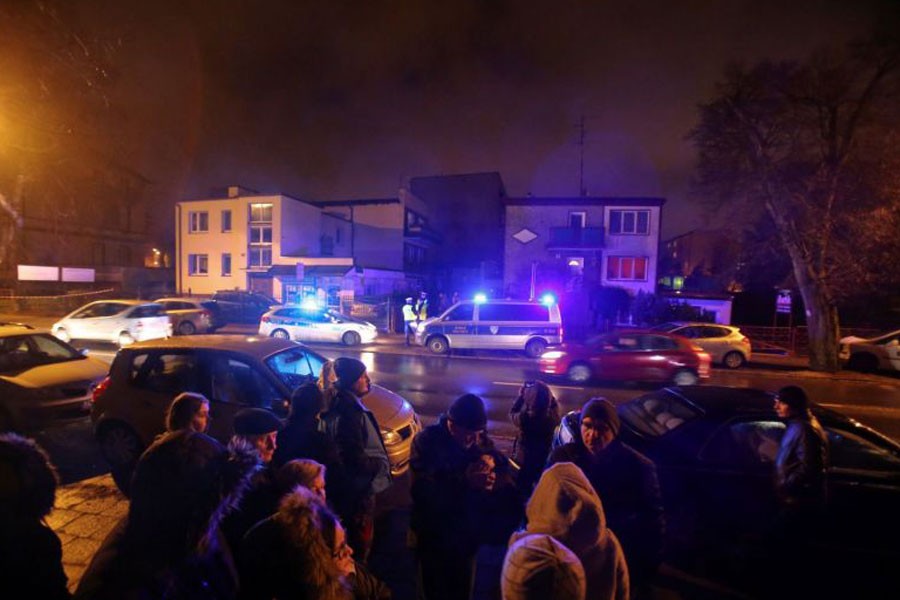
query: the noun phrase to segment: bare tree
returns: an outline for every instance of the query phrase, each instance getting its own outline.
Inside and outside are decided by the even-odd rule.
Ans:
[[[810,365],[814,370],[838,370],[837,341],[839,334],[838,301],[883,276],[884,264],[876,266],[888,247],[897,250],[896,229],[890,234],[891,217],[895,222],[900,199],[896,193],[897,172],[887,167],[896,163],[900,148],[894,143],[900,130],[898,84],[900,49],[897,38],[876,40],[818,54],[803,64],[787,62],[763,62],[751,67],[729,66],[711,101],[701,104],[699,122],[690,135],[699,153],[695,190],[720,206],[727,206],[751,222],[762,213],[771,221],[792,265],[793,274],[805,306],[811,351]]]

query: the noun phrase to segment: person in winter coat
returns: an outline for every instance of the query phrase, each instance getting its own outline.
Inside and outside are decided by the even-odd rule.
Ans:
[[[323,394],[324,404],[323,412],[330,410],[334,397],[337,392],[335,385],[337,378],[334,369],[334,360],[327,360],[322,366],[321,371],[317,380],[317,385]]]
[[[522,386],[509,414],[510,419],[519,431],[515,441],[513,458],[520,466],[517,481],[519,488],[524,495],[528,496],[546,464],[555,429],[560,423],[558,403],[549,387],[545,383],[538,381],[527,381]]]
[[[277,468],[294,459],[302,458],[311,459],[330,468],[339,461],[337,445],[319,429],[321,413],[325,410],[325,396],[315,382],[308,382],[295,389],[291,397],[289,413],[283,428],[277,433],[277,445],[271,463]]]
[[[492,451],[493,445],[485,433],[487,419],[483,400],[472,394],[465,394],[454,401],[446,414],[441,415],[438,421],[419,432],[413,440],[410,457],[412,506],[411,527],[419,568],[419,583],[422,592],[428,600],[467,599],[471,590],[474,556],[470,541],[460,531],[459,524],[466,521],[466,497],[469,491],[466,473],[472,451]]]
[[[803,389],[797,386],[789,386],[779,389],[774,405],[777,415],[788,423],[775,460],[775,482],[777,495],[785,511],[799,511],[816,515],[823,512],[827,496],[826,472],[829,458],[829,445],[827,436],[817,419],[810,411],[808,399]]]
[[[586,597],[598,600],[628,600],[630,592],[629,572],[624,553],[616,536],[607,526],[603,504],[590,482],[576,465],[565,461],[553,465],[544,472],[526,506],[527,525],[525,531],[514,533],[509,541],[511,546],[528,534],[545,534],[551,536],[571,550],[580,560],[584,570],[586,581]]]
[[[544,534],[529,534],[518,539],[510,546],[503,563],[501,579],[502,600],[584,600],[586,592],[585,575],[580,559],[570,550],[551,536]]]
[[[204,434],[208,428],[210,407],[209,401],[203,394],[192,392],[183,392],[174,398],[166,414],[166,430],[170,432],[182,429],[190,429]]]
[[[238,581],[232,551],[218,529],[222,518],[237,503],[258,463],[257,455],[248,451],[231,452],[207,434],[182,430],[165,434],[155,440],[139,459],[132,483],[128,514],[109,534],[93,558],[79,584],[74,598],[89,600],[116,600],[132,598],[180,598],[230,600],[237,596]]]
[[[621,427],[614,405],[602,398],[594,398],[585,403],[580,414],[580,435],[573,441],[557,448],[551,452],[548,463],[572,462],[582,470],[602,500],[610,526],[621,542],[628,563],[632,586],[640,594],[651,582],[661,561],[665,525],[662,498],[655,465],[647,458],[617,438]]]
[[[292,492],[298,485],[308,489],[316,495],[320,501],[327,504],[327,492],[326,487],[327,467],[313,460],[307,459],[294,459],[279,468],[276,474],[276,482],[283,495]]]
[[[299,487],[283,498],[277,512],[252,528],[243,541],[239,555],[239,562],[242,586],[240,600],[288,600],[296,598],[307,598],[319,600],[388,600],[392,597],[389,588],[375,577],[361,564],[353,560],[353,550],[346,542],[346,533],[336,516],[308,489]]]
[[[330,472],[334,479],[328,494],[347,531],[349,542],[360,562],[366,563],[373,543],[374,525],[375,495],[391,486],[390,464],[377,421],[372,413],[359,400],[370,391],[371,383],[364,364],[357,359],[342,357],[335,360],[334,367],[337,378],[335,385],[337,391],[330,409],[322,415],[322,427],[327,437],[337,446],[339,461]]]
[[[416,327],[419,319],[414,307],[412,296],[405,299],[405,303],[402,308],[402,314],[404,322],[405,341],[407,346],[411,346],[411,339],[415,339]]]
[[[52,600],[69,598],[66,575],[62,566],[62,546],[58,536],[46,523],[45,519],[53,509],[58,483],[58,476],[45,451],[32,440],[13,433],[2,433],[0,437],[0,579],[7,593],[19,592],[22,596]]]

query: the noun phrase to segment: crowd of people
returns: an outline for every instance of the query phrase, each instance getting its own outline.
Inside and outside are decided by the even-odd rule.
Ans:
[[[371,383],[363,362],[341,357],[326,366],[319,380],[295,389],[286,421],[263,409],[243,409],[235,415],[233,436],[227,446],[208,436],[209,402],[199,393],[183,393],[174,399],[166,417],[166,429],[141,456],[131,481],[129,511],[105,539],[80,581],[73,597],[83,599],[389,599],[392,591],[368,569],[368,559],[374,543],[375,496],[393,483],[378,423],[361,400]],[[464,394],[413,439],[410,459],[412,508],[409,539],[416,558],[418,594],[426,600],[466,600],[470,598],[630,599],[648,597],[661,560],[666,523],[655,464],[618,438],[621,427],[614,405],[602,398],[591,398],[580,408],[580,433],[569,443],[551,449],[554,430],[560,422],[559,405],[550,388],[542,382],[525,382],[508,415],[519,432],[511,458],[498,450],[488,435],[485,403],[478,395]],[[10,433],[0,434],[0,576],[9,589],[29,590],[28,598],[69,598],[59,539],[43,520],[52,510],[58,479],[47,455],[33,441]],[[806,533],[825,502],[824,472],[828,461],[827,438],[809,410],[803,389],[789,386],[778,392],[775,409],[789,425],[775,464],[774,482],[783,506],[784,531]],[[790,549],[790,537],[778,540]]]

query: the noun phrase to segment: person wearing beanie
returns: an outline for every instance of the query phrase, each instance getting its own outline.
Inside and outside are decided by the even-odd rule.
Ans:
[[[348,544],[353,548],[355,557],[362,563],[366,563],[373,543],[374,527],[375,495],[389,487],[392,483],[389,460],[376,417],[360,400],[369,392],[371,384],[365,364],[355,358],[341,357],[334,360],[335,390],[329,409],[321,415],[320,429],[337,448],[337,464],[329,465],[329,496],[347,531]]]
[[[501,578],[502,600],[542,600],[552,598],[558,600],[585,600],[585,573],[580,561],[569,549],[549,535],[543,534],[530,534],[521,538],[510,546],[504,560]]]
[[[427,600],[454,599],[468,599],[471,589],[474,560],[474,550],[464,536],[460,535],[459,524],[466,523],[466,501],[468,490],[466,471],[472,452],[492,452],[493,444],[484,431],[487,424],[486,410],[482,399],[473,394],[466,394],[456,399],[438,421],[419,432],[413,440],[410,457],[412,509],[411,528],[415,541],[416,556],[419,564],[420,590]]]
[[[607,525],[604,504],[583,472],[575,464],[564,462],[552,465],[542,474],[526,507],[526,529],[515,533],[510,538],[511,548],[529,534],[549,535],[569,549],[578,557],[584,569],[586,582],[586,598],[603,600],[628,600],[631,591],[628,565],[618,538]]]
[[[662,497],[655,465],[645,456],[617,438],[622,427],[615,408],[606,398],[590,398],[583,406],[580,415],[580,435],[572,442],[562,445],[551,452],[548,463],[572,462],[581,469],[603,502],[610,528],[615,531],[622,545],[629,568],[631,584],[639,593],[651,584],[661,561],[665,527]]]

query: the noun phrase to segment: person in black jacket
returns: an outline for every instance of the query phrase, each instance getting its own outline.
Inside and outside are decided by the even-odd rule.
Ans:
[[[603,502],[609,526],[617,535],[622,545],[630,574],[632,590],[640,594],[651,582],[661,561],[665,525],[662,498],[655,465],[645,456],[619,440],[620,422],[614,406],[604,398],[592,398],[583,406],[580,416],[580,435],[573,441],[557,448],[550,455],[547,463],[572,462],[582,470]]]
[[[53,509],[58,481],[58,476],[45,451],[33,441],[13,433],[0,434],[0,580],[6,592],[13,593],[16,589],[22,596],[52,600],[69,598],[66,576],[62,566],[62,547],[58,536],[44,521]]]
[[[413,501],[411,523],[419,566],[419,587],[427,600],[467,599],[471,590],[474,556],[470,541],[459,527],[466,522],[467,495],[469,490],[466,474],[472,452],[493,450],[493,444],[485,433],[487,421],[485,408],[482,399],[472,394],[466,394],[456,399],[438,422],[427,427],[417,434],[413,441],[410,459],[412,479],[411,495]]]
[[[299,387],[292,393],[289,413],[284,426],[277,434],[277,444],[272,461],[273,466],[280,467],[292,460],[300,458],[311,459],[324,465],[328,468],[334,467],[339,458],[336,444],[325,433],[319,430],[321,413],[325,410],[325,395],[315,382],[309,382]]]
[[[357,359],[342,357],[335,360],[334,369],[337,379],[335,383],[336,392],[329,410],[322,415],[322,427],[325,433],[337,446],[339,462],[329,469],[329,497],[347,531],[349,543],[359,561],[365,563],[372,548],[374,529],[375,495],[389,487],[391,483],[390,464],[378,424],[373,414],[359,400],[370,391],[371,383],[364,364]]]
[[[509,413],[510,419],[518,430],[513,458],[521,466],[516,481],[523,495],[530,495],[532,489],[539,478],[547,461],[555,428],[561,423],[557,401],[548,385],[539,381],[527,381],[523,385]]]

